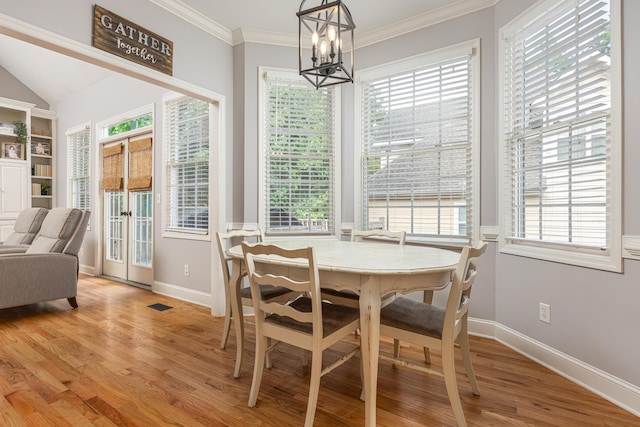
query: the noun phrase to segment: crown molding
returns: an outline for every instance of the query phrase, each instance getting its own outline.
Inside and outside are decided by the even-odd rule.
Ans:
[[[232,46],[247,42],[292,47],[298,47],[298,34],[279,33],[245,28],[240,28],[232,31],[221,25],[179,0],[149,0],[159,6],[228,44]],[[366,33],[359,34],[357,38],[357,48],[363,47],[377,43],[396,37],[433,25],[496,5],[501,0],[459,0],[451,4],[416,16]]]
[[[240,28],[233,31],[232,36],[234,46],[246,42],[257,43],[290,47],[298,47],[298,35],[296,34],[271,32],[267,31]]]
[[[424,28],[434,25],[471,13],[494,6],[500,0],[460,0],[454,3],[395,23],[376,30],[359,35],[357,39],[357,48],[365,47]]]
[[[233,46],[232,32],[225,27],[219,24],[205,15],[178,0],[150,0],[151,2],[177,16],[226,43]]]

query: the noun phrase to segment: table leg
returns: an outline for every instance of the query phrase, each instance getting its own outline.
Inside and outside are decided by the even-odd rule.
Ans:
[[[244,325],[243,312],[240,293],[240,289],[242,278],[242,260],[235,257],[232,261],[232,268],[230,280],[230,294],[232,314],[236,337],[236,360],[233,378],[239,378],[243,355],[244,333]]]
[[[360,308],[361,336],[361,355],[363,367],[363,385],[365,397],[365,425],[371,427],[376,426],[376,404],[379,349],[381,296],[380,297],[378,278],[369,276],[362,278],[360,298],[359,299]]]

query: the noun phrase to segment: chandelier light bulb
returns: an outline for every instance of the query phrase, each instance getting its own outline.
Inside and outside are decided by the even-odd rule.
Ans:
[[[328,37],[330,41],[335,41],[336,39],[336,34],[335,30],[333,26],[330,26],[328,30]]]

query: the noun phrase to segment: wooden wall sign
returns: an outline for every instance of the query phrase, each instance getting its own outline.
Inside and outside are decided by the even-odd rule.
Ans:
[[[172,64],[173,46],[172,42],[95,4],[94,8],[93,31],[93,46],[100,49],[172,76]]]

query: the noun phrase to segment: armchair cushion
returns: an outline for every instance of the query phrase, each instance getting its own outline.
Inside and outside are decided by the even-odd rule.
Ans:
[[[12,234],[7,237],[3,244],[6,245],[26,245],[31,244],[40,229],[44,219],[49,211],[44,208],[26,208],[18,216],[14,225],[14,230]]]
[[[82,211],[74,208],[52,208],[45,218],[38,234],[25,253],[39,253],[62,252],[78,227],[82,217]]]

